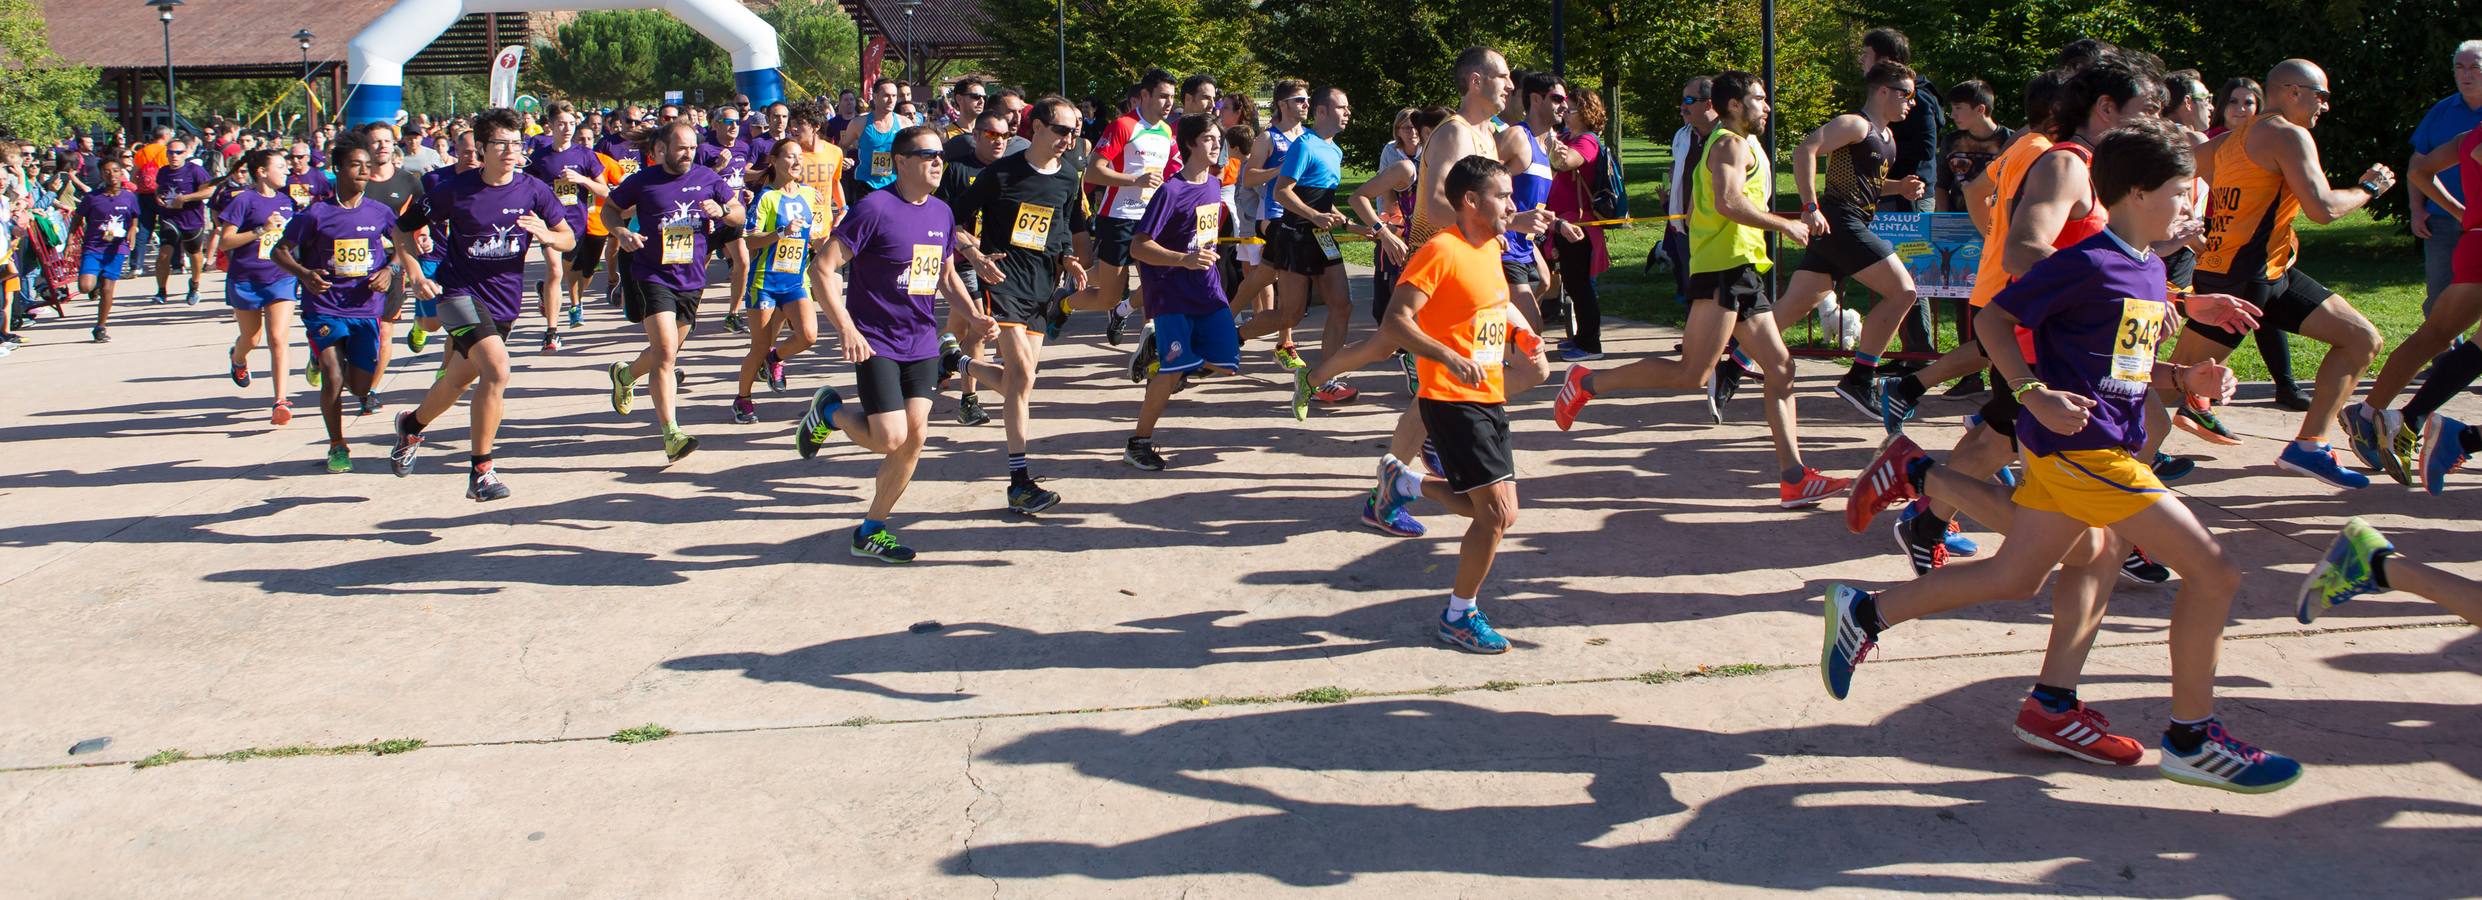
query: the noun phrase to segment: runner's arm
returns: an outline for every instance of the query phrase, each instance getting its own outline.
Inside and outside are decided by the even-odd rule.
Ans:
[[[2078,199],[2091,197],[2090,174],[2085,164],[2062,152],[2038,156],[2025,176],[2016,206],[2012,209],[2008,240],[2002,251],[2002,267],[2010,276],[2022,277],[2036,263],[2054,253],[2052,242],[2065,226]],[[2008,334],[2002,331],[1977,333]]]
[[[1983,172],[1964,186],[1963,193],[1965,210],[1978,232],[1987,237],[1992,229],[1991,218],[1997,187],[1994,175],[1995,167],[1986,167]]]
[[[2414,194],[2410,207],[2418,222],[2424,213],[2416,207],[2425,197],[2446,209],[2451,217],[2461,220],[2465,210],[2462,202],[2449,193],[2439,176],[2444,170],[2461,164],[2482,165],[2482,158],[2460,160],[2455,143],[2451,142],[2412,157],[2407,171],[2406,180]],[[2477,145],[2476,156],[2482,157],[2482,145]]]
[[[1867,135],[1868,121],[1861,117],[1848,114],[1837,116],[1808,135],[1797,146],[1791,159],[1795,186],[1805,213],[1817,206],[1816,174],[1817,160],[1823,155],[1853,144]]]
[[[1805,225],[1798,220],[1778,216],[1760,207],[1740,190],[1719,190],[1715,191],[1717,212],[1726,219],[1745,226],[1781,232],[1805,240],[1810,236]],[[1753,160],[1744,141],[1717,141],[1710,144],[1703,162],[1714,185],[1737,184],[1746,181]]]
[[[2304,215],[2316,224],[2328,224],[2361,208],[2375,198],[2374,193],[2358,184],[2339,190],[2333,188],[2327,181],[2315,144],[2306,130],[2295,128],[2274,131],[2272,152],[2286,185],[2294,194]],[[2363,176],[2368,179],[2378,176],[2380,190],[2384,191],[2394,179],[2383,176],[2383,168],[2375,166]]]
[[[221,223],[215,248],[219,252],[230,251],[251,243],[257,239],[259,232],[255,230],[245,233],[238,226],[228,223]]]
[[[1272,142],[1264,132],[1256,140],[1240,175],[1239,182],[1242,187],[1260,187],[1271,181],[1279,174],[1277,170],[1266,165],[1272,151]]]

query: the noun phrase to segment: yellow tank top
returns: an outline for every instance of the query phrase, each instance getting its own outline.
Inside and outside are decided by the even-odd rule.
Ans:
[[[2009,223],[2014,201],[2020,192],[2024,178],[2034,162],[2053,145],[2052,139],[2037,130],[2021,133],[1989,166],[1986,174],[1994,180],[1995,188],[1989,230],[1981,249],[1974,288],[1969,303],[1976,308],[1984,307],[2011,280],[2001,263],[2009,233]]]
[[[2291,267],[2298,251],[2294,225],[2300,205],[2278,170],[2269,169],[2249,159],[2245,147],[2250,131],[2273,113],[2249,118],[2223,138],[2214,158],[2214,180],[2209,189],[2205,245],[2198,255],[2197,271],[2269,281],[2282,277]]]
[[[1722,217],[1717,201],[1716,187],[1703,160],[1692,172],[1692,209],[1687,231],[1690,247],[1690,272],[1696,274],[1725,271],[1743,265],[1752,265],[1762,272],[1771,269],[1763,231]],[[1761,210],[1768,208],[1772,179],[1771,166],[1763,146],[1755,139],[1718,126],[1710,137],[1709,152],[1717,141],[1734,140],[1746,142],[1754,163],[1738,190]]]

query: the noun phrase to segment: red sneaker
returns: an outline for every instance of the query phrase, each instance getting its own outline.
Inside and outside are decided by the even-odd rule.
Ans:
[[[1849,479],[1834,478],[1826,476],[1814,469],[1804,468],[1802,480],[1796,483],[1780,483],[1780,506],[1785,509],[1798,509],[1816,506],[1829,496],[1845,491],[1852,484]]]
[[[1876,458],[1857,475],[1845,509],[1847,529],[1856,534],[1864,533],[1876,513],[1890,506],[1915,499],[1918,495],[1906,474],[1913,461],[1928,456],[1919,446],[1900,433],[1888,440]]]
[[[1313,393],[1313,398],[1324,404],[1339,404],[1349,402],[1358,397],[1358,390],[1345,384],[1340,380],[1330,380]]]
[[[1555,400],[1553,411],[1557,427],[1564,431],[1569,431],[1582,407],[1595,396],[1583,386],[1590,369],[1582,365],[1573,365],[1564,377],[1562,386]]]
[[[2065,754],[2092,763],[2117,766],[2133,766],[2140,763],[2144,746],[2134,739],[2110,733],[2108,720],[2100,713],[2081,703],[2063,713],[2052,713],[2032,697],[2026,697],[2023,702],[2013,727],[2014,734],[2031,746]]]

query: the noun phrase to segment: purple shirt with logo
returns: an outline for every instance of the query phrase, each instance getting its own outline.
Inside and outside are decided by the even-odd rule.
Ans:
[[[594,198],[585,188],[569,183],[561,177],[564,172],[575,171],[592,178],[600,178],[602,165],[594,150],[582,145],[573,144],[566,150],[555,150],[547,146],[534,152],[523,171],[552,187],[556,199],[561,201],[564,217],[574,232],[583,234],[586,226],[585,218]]]
[[[679,291],[703,290],[707,282],[708,232],[712,225],[700,208],[702,201],[712,200],[721,206],[733,202],[734,193],[713,169],[692,165],[677,176],[660,166],[645,168],[623,180],[607,197],[607,206],[635,211],[632,229],[645,239],[644,245],[633,254],[630,275]]]
[[[111,193],[91,192],[80,200],[76,216],[82,220],[81,245],[85,250],[99,249],[109,244],[118,244],[126,247],[132,238],[139,209],[137,193],[127,190]]]
[[[1167,181],[1155,193],[1138,221],[1135,233],[1174,253],[1184,253],[1207,246],[1217,237],[1223,208],[1221,181],[1212,177],[1199,184],[1177,177]],[[1202,314],[1228,309],[1220,275],[1214,269],[1196,270],[1178,266],[1164,267],[1140,263],[1140,275],[1149,314]]]
[[[855,204],[832,233],[851,253],[849,288],[844,299],[856,326],[875,353],[900,361],[917,361],[937,356],[939,319],[933,314],[940,278],[954,247],[954,213],[946,203],[928,196],[920,205],[906,203],[895,188],[871,193]]]
[[[297,209],[306,208],[311,204],[333,194],[332,185],[324,172],[314,168],[306,172],[292,173],[287,176],[285,194],[289,196]]]
[[[443,179],[414,204],[415,219],[429,224],[432,241],[443,250],[436,277],[444,293],[465,293],[475,298],[492,318],[506,322],[521,316],[524,269],[534,237],[515,223],[522,214],[533,213],[549,227],[561,221],[560,205],[548,185],[522,173],[513,173],[508,184],[486,186],[482,167]]]
[[[158,200],[193,193],[210,185],[213,177],[193,159],[176,166],[168,165],[158,172]],[[184,232],[195,232],[204,228],[206,223],[207,203],[203,199],[186,202],[176,210],[166,204],[165,221],[171,226]]]
[[[2145,440],[2144,414],[2156,352],[2170,317],[2163,260],[2151,254],[2133,251],[2108,229],[2042,260],[1992,299],[2034,333],[2033,374],[2051,388],[2095,399],[2088,424],[2074,435],[2061,435],[2040,424],[2029,409],[2021,413],[2016,435],[2029,455],[2050,456],[2064,450],[2141,449]]]
[[[254,189],[238,194],[224,206],[218,217],[219,222],[245,232],[259,229],[265,225],[271,212],[280,217],[279,225],[258,239],[230,251],[228,278],[233,281],[264,285],[281,282],[292,278],[274,264],[267,253],[285,233],[286,224],[297,213],[290,199],[280,194],[262,194]]]
[[[331,283],[328,292],[303,295],[300,302],[303,314],[353,318],[376,318],[384,312],[385,293],[371,289],[371,275],[388,267],[388,238],[398,217],[383,204],[363,197],[350,209],[332,200],[322,201],[301,212],[288,222],[282,239],[301,267],[320,273]]]

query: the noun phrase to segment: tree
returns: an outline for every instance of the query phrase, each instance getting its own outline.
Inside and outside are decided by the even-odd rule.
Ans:
[[[1395,0],[1265,0],[1258,8],[1266,17],[1256,42],[1263,59],[1276,75],[1300,77],[1317,86],[1333,85],[1345,88],[1357,114],[1338,141],[1347,159],[1362,165],[1372,164],[1388,139],[1394,113],[1403,106],[1457,105],[1457,91],[1450,65],[1463,48],[1479,44],[1497,47],[1516,67],[1538,54],[1533,39],[1547,28],[1547,11],[1524,6],[1512,8],[1476,0],[1406,3]]]
[[[722,48],[668,13],[654,10],[588,11],[560,27],[551,41],[534,47],[537,78],[553,92],[583,102],[648,102],[676,89],[691,98],[702,90],[710,103],[725,102],[738,93],[730,58]],[[841,8],[823,0],[784,0],[760,15],[777,29],[789,95],[829,90],[831,84],[850,84],[858,68],[853,51],[855,26]]]
[[[1072,96],[1100,95],[1112,103],[1149,68],[1162,68],[1179,75],[1210,73],[1231,93],[1242,94],[1262,77],[1263,70],[1250,52],[1261,16],[1248,0],[1079,0],[1067,4],[1068,88]],[[1036,96],[1053,91],[1059,82],[1054,0],[984,0],[984,33],[999,46],[989,61],[992,73]]]
[[[783,56],[782,73],[787,81],[786,92],[789,99],[801,100],[822,92],[832,96],[837,86],[853,84],[858,79],[859,63],[857,45],[858,26],[833,0],[783,0],[760,15],[777,29]]]
[[[0,126],[18,137],[42,141],[107,123],[107,116],[85,100],[100,90],[97,69],[69,64],[53,52],[41,7],[33,0],[0,0]]]

